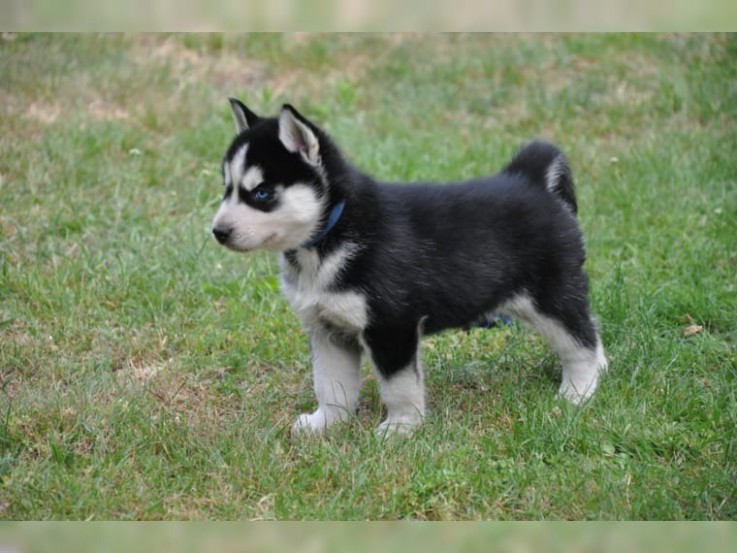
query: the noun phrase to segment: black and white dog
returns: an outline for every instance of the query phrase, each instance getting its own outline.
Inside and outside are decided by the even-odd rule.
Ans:
[[[240,253],[260,249],[281,252],[283,291],[309,331],[318,408],[314,413],[299,415],[292,431],[322,432],[334,422],[349,419],[356,410],[361,380],[360,358],[365,351],[374,366],[388,416],[379,428],[380,432],[408,432],[421,423],[425,414],[425,394],[418,347],[422,335],[465,325],[496,309],[522,319],[544,336],[562,359],[563,371],[559,395],[576,404],[592,395],[607,364],[596,326],[589,311],[583,237],[576,218],[577,209],[571,172],[564,156],[554,145],[537,141],[523,148],[505,169],[496,175],[450,185],[381,183],[352,167],[326,133],[286,104],[276,118],[261,118],[236,99],[230,100],[238,133],[226,153],[222,166],[225,194],[211,229],[219,243]]]

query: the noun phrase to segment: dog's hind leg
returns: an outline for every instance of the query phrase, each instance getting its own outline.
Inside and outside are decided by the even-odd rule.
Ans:
[[[318,408],[313,414],[301,414],[291,429],[295,434],[306,430],[321,434],[334,422],[347,420],[355,414],[361,384],[360,363],[361,350],[357,339],[330,333],[326,328],[312,329],[310,337],[315,392],[318,400]]]
[[[420,328],[376,328],[367,330],[363,335],[363,342],[369,354],[376,371],[383,402],[387,410],[387,417],[380,425],[377,432],[380,436],[388,434],[410,434],[423,422],[425,411],[425,395],[424,382],[418,351]]]
[[[505,303],[503,309],[522,319],[547,339],[562,361],[562,380],[558,395],[572,403],[577,404],[589,398],[597,388],[599,376],[607,370],[607,362],[596,326],[590,316],[585,298],[569,300],[561,307],[542,309],[527,295],[521,295]]]

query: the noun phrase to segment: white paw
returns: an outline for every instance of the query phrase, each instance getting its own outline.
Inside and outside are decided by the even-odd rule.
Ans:
[[[388,418],[379,425],[376,431],[377,436],[381,438],[392,435],[403,436],[411,436],[417,428],[422,424],[422,419],[420,416],[411,418],[407,417],[401,418]]]
[[[562,398],[575,405],[581,404],[592,396],[595,391],[597,386],[598,378],[590,379],[586,381],[573,382],[572,380],[564,378],[557,395],[558,398]]]
[[[292,426],[292,433],[293,435],[310,433],[320,435],[324,433],[329,424],[324,412],[318,409],[314,414],[301,414]]]
[[[582,403],[593,395],[597,387],[599,376],[607,372],[608,364],[601,342],[598,342],[595,350],[582,350],[579,360],[571,361],[567,366],[564,362],[561,385],[557,397],[565,399],[575,405]]]

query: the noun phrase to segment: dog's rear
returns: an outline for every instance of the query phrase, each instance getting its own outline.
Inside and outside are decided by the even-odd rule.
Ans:
[[[548,339],[563,361],[563,378],[560,395],[576,403],[590,396],[596,388],[599,375],[607,369],[607,362],[595,323],[588,311],[587,282],[582,270],[574,270],[558,281],[562,289],[553,294],[552,299],[538,290],[514,298],[503,305],[502,309],[523,319]],[[538,140],[522,147],[502,173],[522,176],[534,186],[539,186],[554,196],[575,216],[578,212],[572,173],[566,157],[555,145]],[[549,293],[549,281],[544,286]]]

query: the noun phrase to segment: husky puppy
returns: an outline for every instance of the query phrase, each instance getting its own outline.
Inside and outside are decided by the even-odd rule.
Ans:
[[[335,422],[349,419],[356,411],[361,381],[360,360],[364,352],[374,366],[387,415],[378,432],[411,432],[425,417],[425,393],[418,346],[422,335],[462,327],[497,309],[523,320],[545,337],[563,361],[559,395],[575,404],[591,396],[607,363],[598,332],[589,310],[583,237],[576,218],[577,207],[570,168],[563,154],[552,144],[536,141],[523,148],[499,174],[453,184],[391,184],[380,182],[352,167],[326,133],[287,104],[276,117],[260,117],[235,98],[230,100],[237,133],[221,163],[225,194],[211,226],[217,242],[236,252],[268,250],[280,253],[284,293],[306,327],[310,340],[317,410],[298,416],[292,431],[320,433]]]

